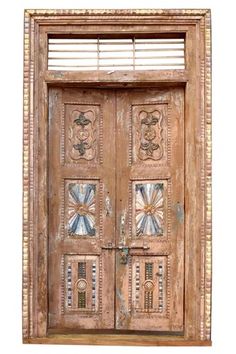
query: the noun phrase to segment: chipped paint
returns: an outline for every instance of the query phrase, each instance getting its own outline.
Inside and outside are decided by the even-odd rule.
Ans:
[[[177,204],[175,206],[176,217],[180,224],[183,224],[184,220],[184,209],[181,203],[177,202]]]
[[[119,289],[116,289],[116,295],[120,303],[120,309],[118,313],[117,312],[116,323],[116,327],[119,328],[123,327],[123,325],[124,321],[128,321],[127,320],[130,316],[128,309],[127,309],[125,304],[125,300]]]

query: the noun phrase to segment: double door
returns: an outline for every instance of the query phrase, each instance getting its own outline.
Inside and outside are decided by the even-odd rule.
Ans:
[[[100,329],[183,332],[184,273],[184,88],[120,89],[54,88],[49,90],[49,204],[49,266],[48,273],[49,295],[49,328],[56,330],[79,330]]]

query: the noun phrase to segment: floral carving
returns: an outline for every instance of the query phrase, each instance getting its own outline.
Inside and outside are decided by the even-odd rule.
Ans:
[[[139,151],[139,158],[143,160],[151,159],[155,160],[159,160],[163,156],[163,152],[162,121],[162,115],[160,111],[156,110],[151,112],[141,111],[139,115],[141,127],[140,131],[141,135],[141,139]]]
[[[76,124],[81,126],[84,127],[90,123],[91,123],[91,120],[86,118],[85,115],[85,113],[84,112],[80,112],[79,116],[74,121]]]
[[[79,159],[91,160],[95,157],[96,151],[95,144],[96,136],[96,131],[94,125],[96,118],[94,111],[90,110],[84,112],[76,110],[72,112],[72,123],[69,129],[69,140],[71,144],[70,153],[70,157],[74,160],[81,160]]]

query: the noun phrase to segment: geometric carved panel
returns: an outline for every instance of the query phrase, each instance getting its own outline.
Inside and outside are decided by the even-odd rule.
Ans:
[[[133,229],[133,237],[146,237],[154,236],[154,237],[166,235],[167,233],[166,227],[167,219],[166,221],[167,191],[167,185],[166,181],[159,180],[157,181],[139,181],[133,183],[133,223],[132,221]]]
[[[169,141],[168,140],[168,115],[167,104],[145,104],[141,105],[132,105],[132,159],[133,163],[150,164],[162,164],[167,162],[168,148]]]
[[[82,180],[67,180],[65,190],[65,204],[66,208],[65,217],[65,228],[69,236],[96,236],[97,224],[97,215],[98,211],[97,200],[98,186],[98,182],[94,181]]]
[[[167,299],[168,295],[167,286],[167,256],[132,256],[132,310],[136,312],[140,312],[157,313],[162,315],[166,315],[167,311]]]
[[[87,163],[90,161],[94,163],[98,162],[99,148],[99,110],[100,110],[98,105],[79,105],[65,104],[64,121],[64,138],[63,157],[65,154],[65,163]]]
[[[98,256],[78,255],[64,255],[64,303],[63,307],[68,311],[91,312],[95,313],[98,309],[99,298],[98,294],[99,290],[99,260]]]

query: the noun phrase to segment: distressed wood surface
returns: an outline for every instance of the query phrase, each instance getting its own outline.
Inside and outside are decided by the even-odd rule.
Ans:
[[[115,152],[114,138],[115,134],[115,112],[114,95],[112,91],[76,89],[66,89],[52,88],[49,94],[49,250],[49,328],[87,328],[114,328],[114,278],[115,274],[114,255],[114,250],[105,251],[101,247],[109,243],[115,244],[114,224],[115,216],[115,168],[114,164]],[[67,280],[67,263],[73,268],[71,286],[72,305],[68,306],[66,286]],[[82,223],[85,219],[90,220],[94,216],[94,234],[88,234],[89,229],[85,228],[86,224],[77,229],[78,222]],[[92,279],[91,268],[91,263],[95,263],[96,270],[94,302],[91,309],[92,294],[91,283]],[[88,291],[78,293],[77,285],[79,280],[81,284],[87,284]],[[78,267],[79,263],[85,264],[84,277],[78,275]],[[86,297],[83,307],[79,308],[77,296]],[[71,215],[81,219],[72,222],[73,234],[69,229]],[[82,195],[82,188],[95,187],[87,197],[88,189]],[[110,209],[106,211],[106,201],[109,197]],[[94,204],[92,204],[91,198],[92,191],[94,194]],[[78,236],[75,232],[80,232],[86,236]],[[90,198],[86,203],[84,198]],[[112,136],[113,142],[109,144]],[[93,209],[88,209],[90,205]]]
[[[78,344],[93,343],[100,344],[119,344],[134,345],[140,340],[140,345],[190,345],[210,345],[211,331],[211,127],[211,53],[210,10],[146,10],[25,10],[25,21],[24,102],[24,175],[23,213],[24,217],[23,238],[23,334],[24,342],[53,343],[73,343]],[[48,158],[48,146],[47,142],[48,130],[47,116],[48,106],[48,85],[85,85],[88,79],[87,85],[108,87],[167,86],[185,85],[185,182],[186,186],[185,209],[185,312],[184,337],[141,336],[129,338],[117,334],[104,337],[100,334],[93,336],[86,335],[72,336],[47,335],[48,311],[47,303],[48,291],[47,283],[48,271],[48,202],[48,176],[47,172]],[[145,79],[145,73],[111,73],[93,73],[89,80],[88,73],[53,73],[47,71],[47,34],[55,35],[55,31],[72,35],[91,33],[95,36],[98,26],[104,34],[113,32],[117,37],[122,32],[128,35],[136,33],[164,33],[167,39],[170,32],[186,35],[186,70],[156,73],[153,77],[149,72]]]
[[[122,242],[131,248],[129,261],[127,265],[120,264],[119,254],[117,254],[116,306],[117,310],[116,328],[125,329],[171,331],[183,331],[184,252],[184,215],[178,215],[184,208],[184,140],[183,89],[172,89],[162,90],[140,90],[118,91],[117,96],[117,168],[117,225],[119,225],[122,214],[125,218],[125,230],[122,238],[120,227],[117,228],[117,242]],[[150,222],[156,217],[160,223],[162,219],[151,209],[155,204],[155,192],[150,193],[151,198],[148,202],[148,190],[142,189],[137,203],[137,187],[146,188],[150,186],[162,186],[158,193],[163,193],[158,202],[163,198],[163,224],[159,236],[138,235],[136,231],[136,204],[142,208],[138,215],[143,215],[143,221]],[[142,145],[150,144],[150,151],[142,150]],[[151,267],[150,274],[144,274],[147,266]],[[153,290],[148,292],[145,284],[150,284]],[[161,291],[157,288],[161,278]],[[159,275],[159,265],[164,275]],[[142,250],[143,244],[150,249]],[[152,151],[152,146],[158,148]]]

